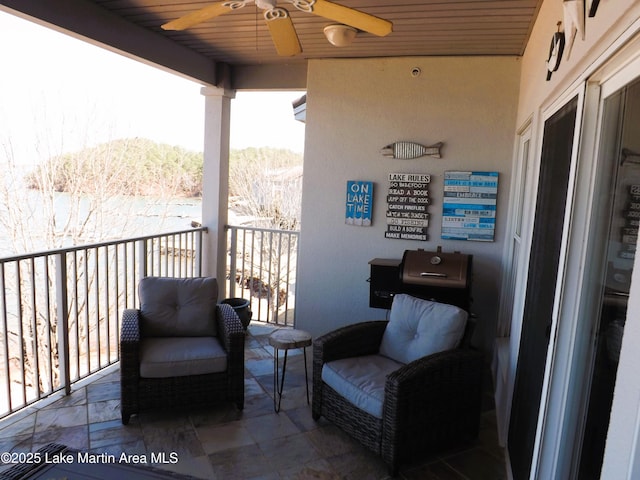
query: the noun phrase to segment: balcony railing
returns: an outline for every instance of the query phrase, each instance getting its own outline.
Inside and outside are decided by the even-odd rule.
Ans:
[[[291,231],[249,227],[227,226],[228,264],[227,291],[230,297],[243,298],[251,301],[252,319],[280,325],[293,326],[295,321],[295,294],[298,244],[299,231]]]
[[[158,276],[192,277],[201,275],[202,241],[206,227],[188,230],[49,251],[0,259],[0,418],[62,389],[68,394],[72,384],[120,360],[118,349],[120,317],[124,309],[137,307],[137,285],[140,278],[151,275]]]

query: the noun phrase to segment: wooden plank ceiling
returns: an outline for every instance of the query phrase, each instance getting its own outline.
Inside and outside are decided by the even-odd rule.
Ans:
[[[315,15],[299,11],[289,2],[282,0],[278,4],[288,10],[298,34],[303,52],[295,57],[281,57],[277,55],[260,10],[251,5],[203,23],[181,32],[165,31],[160,28],[162,24],[211,4],[207,1],[181,0],[92,0],[92,2],[129,22],[162,35],[215,61],[235,65],[255,65],[304,63],[308,59],[350,57],[481,55],[522,55],[542,0],[398,0],[335,0],[333,1],[393,21],[393,32],[384,38],[361,32],[350,46],[340,48],[330,45],[323,35],[323,27],[334,22]]]

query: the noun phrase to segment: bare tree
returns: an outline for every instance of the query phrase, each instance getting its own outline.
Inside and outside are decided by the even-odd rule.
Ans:
[[[264,302],[269,308],[266,320],[277,319],[279,311],[288,307],[287,291],[289,285],[295,282],[295,272],[297,245],[297,236],[289,233],[299,230],[302,187],[302,156],[286,150],[265,148],[233,151],[230,161],[230,209],[245,218],[244,224],[263,229],[245,233],[238,238],[238,257],[235,264],[241,269],[235,280],[247,295],[257,299],[259,311]]]
[[[302,188],[302,156],[287,150],[267,148],[257,149],[251,148],[232,152],[230,160],[230,208],[249,219],[247,223],[261,227],[288,230],[295,230],[299,229]]]
[[[3,255],[30,253],[137,235],[137,221],[153,207],[157,228],[161,225],[168,211],[159,210],[156,202],[128,201],[127,193],[137,193],[144,189],[155,192],[159,199],[177,196],[183,191],[185,183],[193,182],[192,178],[168,178],[161,168],[150,168],[151,174],[143,179],[131,174],[129,157],[140,153],[141,141],[119,141],[117,150],[110,141],[101,148],[87,148],[74,155],[50,155],[51,148],[42,148],[46,141],[39,145],[42,155],[35,166],[25,164],[14,150],[11,138],[3,139],[0,154],[0,168],[3,173],[0,183],[0,239]],[[1,272],[3,295],[0,304],[8,320],[4,337],[8,343],[2,351],[8,353],[9,375],[14,383],[24,382],[20,401],[27,402],[37,397],[37,392],[51,392],[59,387],[57,330],[55,290],[54,267],[49,258],[42,263],[32,260],[15,261],[10,273]],[[91,357],[90,340],[108,329],[102,326],[112,318],[115,301],[107,305],[100,299],[88,304],[89,294],[70,298],[69,313],[69,329],[77,332],[75,348],[85,357]],[[95,255],[78,256],[67,268],[74,269],[74,274],[67,277],[76,284],[67,287],[89,293],[96,286],[95,269],[88,266],[103,261],[108,265],[115,261],[114,252],[105,251],[99,261],[97,250]],[[104,355],[99,351],[96,359],[88,358],[86,368],[93,371]],[[117,356],[117,338],[111,342]],[[108,359],[115,352],[105,352]]]

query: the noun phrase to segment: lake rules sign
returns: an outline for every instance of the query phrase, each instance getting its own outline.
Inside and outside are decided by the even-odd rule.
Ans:
[[[389,184],[387,199],[388,206],[386,215],[387,223],[387,230],[384,238],[424,241],[428,240],[427,230],[429,219],[427,208],[430,202],[428,188],[430,181],[430,175],[415,173],[390,173],[388,178]]]
[[[347,181],[346,206],[346,212],[345,223],[349,225],[366,226],[372,226],[373,182],[365,181]]]
[[[498,178],[498,172],[475,172],[452,171],[444,173],[444,190],[441,238],[455,240],[493,241],[495,230]]]

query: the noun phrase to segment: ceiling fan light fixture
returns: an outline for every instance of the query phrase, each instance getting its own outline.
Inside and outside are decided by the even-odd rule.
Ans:
[[[324,27],[324,35],[331,44],[337,47],[344,47],[350,45],[354,39],[357,33],[357,29],[347,25],[341,24],[331,24]]]

